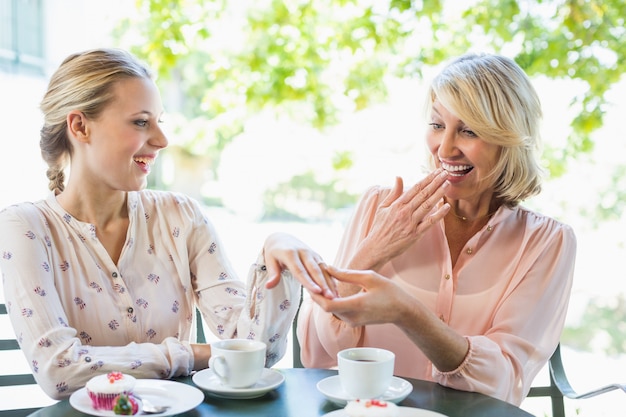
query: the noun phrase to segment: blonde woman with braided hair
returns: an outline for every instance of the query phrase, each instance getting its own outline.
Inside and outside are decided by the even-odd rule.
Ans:
[[[37,382],[50,397],[60,400],[82,387],[92,376],[117,370],[140,378],[170,378],[208,367],[211,345],[195,343],[192,336],[196,308],[200,309],[211,331],[220,338],[243,337],[266,342],[268,368],[283,356],[290,327],[298,305],[301,284],[311,292],[334,296],[319,266],[321,257],[298,239],[280,232],[268,236],[246,282],[238,280],[213,226],[198,203],[183,194],[145,189],[153,163],[168,143],[161,127],[162,105],[160,95],[148,69],[129,53],[114,49],[98,49],[70,55],[53,75],[40,106],[44,116],[40,145],[43,159],[47,162],[51,193],[42,201],[12,205],[0,212],[0,259],[5,297],[12,325]]]

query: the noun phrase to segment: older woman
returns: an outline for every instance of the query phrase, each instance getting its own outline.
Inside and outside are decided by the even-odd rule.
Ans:
[[[328,267],[328,273],[338,281],[340,297],[332,300],[313,293],[303,304],[297,328],[305,367],[328,367],[336,365],[337,351],[352,346],[376,346],[396,352],[396,375],[432,380],[456,389],[481,392],[520,405],[533,380],[557,346],[565,320],[572,282],[576,247],[575,235],[569,226],[521,206],[520,202],[540,192],[541,169],[536,156],[539,138],[540,102],[527,76],[514,61],[498,55],[466,55],[450,63],[432,82],[427,96],[429,125],[425,139],[437,169],[406,192],[400,178],[392,189],[373,187],[363,196],[344,235],[335,264],[343,269]]]

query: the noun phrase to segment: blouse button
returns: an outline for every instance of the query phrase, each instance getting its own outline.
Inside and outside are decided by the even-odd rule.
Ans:
[[[469,256],[470,255],[473,253],[473,249],[472,248],[468,248],[466,252]]]
[[[134,309],[132,307],[128,307],[127,310],[128,313],[131,314],[133,313]]]
[[[493,226],[489,225],[487,228],[487,232],[488,230],[489,232],[493,230]]]
[[[87,363],[91,362],[91,357],[89,356],[87,356],[84,358],[85,362],[89,362]]]
[[[446,274],[445,277],[446,280],[449,280],[451,278],[450,274]]]
[[[117,272],[113,272],[112,275],[113,278],[117,278],[118,276]]]

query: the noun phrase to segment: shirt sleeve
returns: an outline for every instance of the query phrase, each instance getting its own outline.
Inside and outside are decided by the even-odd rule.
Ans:
[[[542,246],[541,255],[534,260],[528,271],[519,277],[516,285],[511,286],[506,294],[502,296],[501,301],[493,316],[493,325],[483,335],[467,335],[470,347],[468,354],[462,364],[455,371],[441,372],[433,367],[433,379],[443,385],[458,389],[479,392],[519,405],[529,391],[535,376],[546,363],[558,344],[565,321],[573,280],[576,249],[576,240],[573,230],[568,226],[550,220],[534,243]]]
[[[271,289],[266,289],[265,285],[269,278],[265,267],[264,254],[260,253],[255,263],[251,264],[246,282],[241,281],[237,276],[226,255],[226,251],[212,224],[197,205],[193,204],[195,222],[189,235],[190,269],[199,307],[210,330],[219,338],[243,338],[262,341],[267,344],[266,359],[266,366],[270,367],[284,356],[292,323],[300,302],[300,283],[287,271],[283,272],[279,284]]]
[[[260,340],[267,344],[266,359],[266,367],[271,367],[284,356],[293,321],[297,312],[300,301],[301,287],[300,283],[292,277],[290,271],[284,271],[281,276],[280,283],[272,289],[266,289],[265,285],[268,280],[268,276],[263,255],[259,254],[257,262],[251,266],[247,283],[247,290],[249,295],[246,300],[245,307],[241,313],[237,325],[239,335],[249,339]]]
[[[326,312],[309,298],[305,296],[298,317],[297,335],[301,346],[301,360],[306,367],[329,368],[337,365],[336,355],[340,350],[358,345],[362,335],[363,327],[353,328],[331,314]],[[335,262],[336,267],[344,267],[348,264],[360,242],[369,233],[380,198],[381,189],[377,187],[372,187],[362,196],[350,221],[347,226],[339,246]]]
[[[34,205],[26,204],[6,209],[0,213],[0,252],[2,256],[0,260],[6,304],[16,337],[38,383],[51,398],[62,399],[84,385],[94,372],[103,373],[114,371],[127,372],[141,378],[164,378],[187,373],[193,368],[193,357],[188,343],[183,343],[170,336],[158,344],[148,343],[129,343],[124,346],[93,346],[83,343],[76,330],[71,327],[55,287],[55,261],[52,249],[54,241],[48,234],[45,220]]]

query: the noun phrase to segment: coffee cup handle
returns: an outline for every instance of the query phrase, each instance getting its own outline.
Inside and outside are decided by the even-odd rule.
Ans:
[[[223,383],[227,378],[227,365],[224,356],[212,356],[209,360],[209,366],[213,371],[220,379]]]

